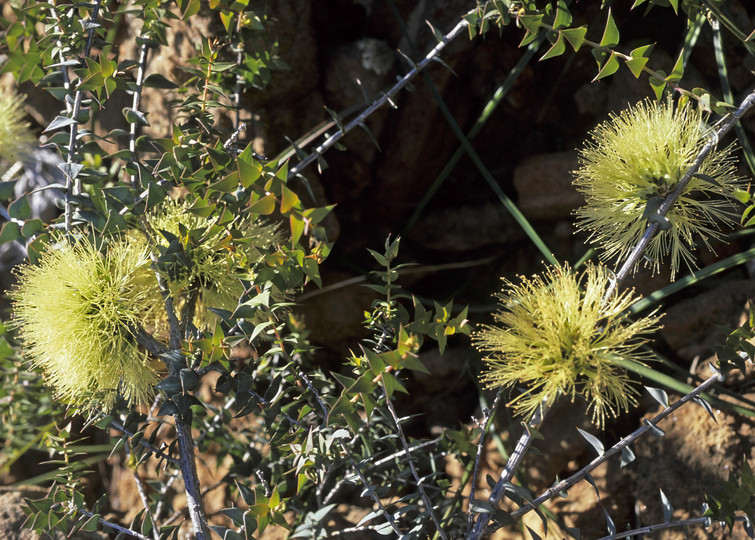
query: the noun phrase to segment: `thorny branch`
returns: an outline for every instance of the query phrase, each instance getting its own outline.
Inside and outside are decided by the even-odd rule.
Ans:
[[[662,411],[651,420],[617,443],[602,455],[595,459],[578,472],[556,484],[535,499],[512,513],[512,517],[516,519],[533,510],[557,494],[567,489],[585,477],[591,471],[651,430],[663,419],[705,391],[716,383],[721,382],[723,377],[716,373],[676,402]]]
[[[64,173],[66,177],[65,220],[65,228],[67,232],[71,231],[73,210],[72,203],[72,196],[76,196],[80,195],[81,189],[81,182],[74,170],[75,169],[74,158],[77,151],[78,143],[78,117],[81,107],[83,92],[80,88],[75,94],[73,106],[71,112],[71,119],[75,121],[70,124],[70,132],[67,156]],[[90,55],[94,39],[95,29],[99,26],[96,22],[99,16],[99,12],[101,0],[93,0],[91,15],[89,21],[89,29],[86,46],[84,52],[84,58]]]
[[[302,170],[315,161],[325,152],[333,146],[352,130],[357,127],[363,126],[367,118],[378,109],[387,103],[393,104],[392,98],[402,89],[430,63],[436,59],[447,45],[462,33],[468,27],[468,22],[464,18],[447,34],[439,42],[427,55],[406,74],[387,92],[383,94],[354,119],[330,136],[310,154],[305,157],[295,166],[290,169],[288,176],[288,180],[295,178]]]

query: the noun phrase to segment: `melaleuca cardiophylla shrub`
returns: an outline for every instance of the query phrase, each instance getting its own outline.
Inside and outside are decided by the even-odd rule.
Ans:
[[[179,14],[171,3],[148,0],[133,3],[128,15],[142,21],[136,59],[116,59],[111,42],[114,18],[125,21],[123,13],[113,13],[98,4],[55,6],[32,2],[12,7],[15,19],[3,22],[9,61],[3,67],[17,75],[19,81],[38,84],[60,99],[61,110],[47,128],[48,147],[59,152],[61,167],[72,187],[66,199],[67,216],[33,230],[22,222],[29,217],[26,197],[10,207],[14,227],[7,228],[3,241],[28,240],[33,261],[18,270],[19,286],[14,292],[14,323],[28,360],[41,370],[59,399],[92,416],[109,411],[116,415],[150,405],[158,395],[159,419],[136,415],[122,437],[161,425],[172,416],[183,445],[178,460],[193,462],[193,445],[177,429],[193,420],[203,442],[216,441],[241,464],[249,452],[248,444],[233,445],[225,437],[215,440],[212,433],[227,433],[227,418],[208,409],[192,393],[210,366],[221,373],[220,393],[241,417],[261,410],[257,398],[270,406],[273,401],[288,400],[296,378],[285,367],[276,340],[297,354],[299,364],[309,345],[288,323],[286,297],[310,281],[319,282],[319,266],[331,249],[321,222],[330,210],[306,205],[288,185],[287,166],[258,158],[247,143],[236,143],[245,133],[216,127],[216,114],[234,118],[234,94],[252,85],[264,86],[274,62],[274,48],[258,51],[263,16],[247,9],[246,2],[214,2],[210,9],[223,23],[227,38],[200,43],[196,65],[184,65],[186,75],[149,73],[150,57],[167,45],[166,28],[178,18],[188,19],[196,13],[200,2],[181,2]],[[175,91],[175,122],[166,133],[143,134],[151,111],[142,109],[137,94],[139,80],[152,91]],[[240,374],[230,347],[253,340],[259,362],[251,365],[260,380],[250,387],[248,373]],[[114,96],[129,91],[129,106],[118,116],[126,127],[102,134],[96,118],[113,110]],[[81,471],[63,479],[55,496],[83,510],[76,495]],[[273,368],[287,392],[262,398],[273,377]],[[194,533],[207,537],[200,524],[207,519],[199,515]],[[53,522],[35,520],[35,526],[55,528]],[[197,479],[186,478],[187,495]],[[297,442],[306,432],[293,434],[289,442]],[[131,450],[145,452],[135,438]],[[289,422],[273,414],[270,422]],[[278,520],[277,514],[268,516],[264,523]],[[273,484],[283,480],[277,476],[268,479]]]
[[[100,249],[85,239],[73,242],[63,239],[49,248],[37,265],[26,264],[17,273],[20,286],[14,291],[14,323],[33,363],[42,369],[60,397],[85,409],[100,407],[109,410],[120,393],[130,405],[147,405],[152,400],[158,376],[135,336],[140,331],[151,330],[166,346],[170,327],[163,304],[163,294],[169,295],[178,311],[192,314],[192,321],[199,329],[213,331],[218,320],[210,308],[233,313],[255,277],[253,269],[266,253],[277,248],[283,237],[273,225],[241,218],[236,229],[238,238],[234,239],[228,226],[223,227],[191,213],[188,204],[167,200],[145,215],[148,229],[132,230],[122,239],[114,239]],[[161,257],[166,261],[162,263],[167,291],[160,290],[152,260]],[[283,292],[276,292],[272,296],[282,301]]]
[[[136,249],[146,249],[151,243],[154,251],[167,253],[173,250],[175,261],[166,261],[165,268],[170,277],[168,284],[173,301],[179,311],[189,302],[195,303],[193,324],[201,330],[212,330],[219,319],[209,307],[233,312],[240,298],[245,294],[253,277],[254,267],[270,249],[275,249],[285,240],[281,228],[273,224],[264,222],[260,219],[253,221],[247,216],[240,217],[234,227],[236,237],[229,233],[229,229],[218,224],[212,216],[208,218],[192,213],[189,203],[172,200],[167,200],[146,213],[144,222],[148,230],[134,231],[129,235],[131,245]],[[155,322],[159,332],[165,334],[169,328],[164,318]],[[284,293],[276,288],[273,292],[273,300],[280,301],[284,300]],[[153,299],[159,303],[162,299],[158,296]]]
[[[349,361],[350,374],[332,378],[313,366],[305,330],[297,319],[284,317],[283,295],[319,279],[318,266],[330,249],[320,223],[328,208],[308,208],[290,188],[286,168],[257,159],[248,147],[238,156],[230,130],[218,130],[214,115],[233,105],[233,76],[240,73],[245,84],[262,82],[265,69],[246,47],[257,41],[244,34],[263,22],[243,2],[211,1],[208,10],[219,15],[228,40],[204,39],[181,81],[147,76],[147,86],[176,86],[179,117],[168,133],[139,137],[131,149],[108,153],[83,130],[80,134],[87,148],[78,147],[64,169],[84,182],[81,195],[68,201],[74,209],[72,230],[107,239],[85,257],[102,278],[101,287],[124,282],[123,276],[149,275],[150,310],[142,311],[129,299],[129,283],[102,291],[100,296],[118,299],[125,311],[112,318],[112,337],[130,354],[140,324],[164,349],[171,330],[163,309],[167,297],[182,319],[181,351],[171,356],[171,370],[160,384],[161,412],[173,415],[177,426],[191,417],[202,449],[213,444],[232,457],[234,468],[226,480],[230,491],[252,511],[228,510],[234,528],[257,534],[272,520],[279,520],[288,497],[303,526],[326,515],[331,491],[360,480],[366,493],[386,493],[399,481],[407,492],[420,483],[405,472],[420,461],[436,474],[437,459],[418,450],[411,455],[399,447],[387,401],[402,388],[402,369],[422,369],[414,353],[423,333],[441,340],[469,326],[465,320],[453,320],[450,305],[437,305],[434,314],[416,302],[414,322],[390,293],[396,268],[389,268],[382,277],[387,298],[367,316],[376,341]],[[586,394],[597,423],[632,404],[633,394],[627,377],[601,348],[602,339],[623,359],[644,360],[637,348],[657,323],[654,317],[631,321],[618,313],[629,297],[608,297],[604,306],[595,301],[608,282],[606,270],[595,266],[576,276],[562,266],[505,293],[499,327],[482,328],[476,343],[491,357],[488,384],[532,382],[531,396],[538,395],[540,381],[527,376],[548,363],[521,356],[520,372],[493,374],[514,347],[508,343],[527,327],[562,322],[561,331],[541,335],[542,351],[561,354],[560,386],[545,396]],[[48,85],[55,96],[67,94],[53,77],[43,80],[44,71],[24,54],[38,52],[42,67],[59,64],[55,39],[65,38],[64,58],[75,68],[73,86],[98,98],[84,107],[107,105],[112,93],[135,88],[127,73],[136,71],[139,61],[119,65],[103,51],[109,21],[80,24],[93,15],[89,4],[52,7],[62,30],[57,29],[46,4],[17,15],[25,23],[9,31],[12,69],[28,80]],[[165,29],[173,17],[190,18],[202,5],[196,0],[180,0],[175,15],[171,4],[147,0],[134,2],[132,15],[145,21],[138,44],[154,55],[166,44]],[[399,515],[406,529],[430,532],[429,508],[445,510],[447,486],[437,483],[429,506],[412,490],[402,500],[413,505],[406,514],[396,506],[376,516]],[[78,390],[78,381],[60,377],[62,397],[83,404],[91,394],[106,406],[118,392],[127,396],[130,385],[106,381],[108,388]],[[221,407],[208,407],[193,393],[198,378],[210,369],[220,371],[216,395],[229,394]],[[70,123],[86,119],[62,110],[56,126],[67,131],[58,135],[50,128],[51,142],[67,157]],[[84,250],[87,243],[51,235],[35,240],[37,247],[49,244],[48,252]],[[255,355],[247,363],[231,357],[230,346],[248,340],[255,344]],[[160,111],[141,111],[138,101],[122,115],[134,127]],[[20,271],[27,284],[53,267],[44,255],[38,267]],[[113,268],[116,253],[124,260],[148,252],[148,264]],[[228,427],[234,416],[241,418],[254,412],[259,422],[235,432]],[[394,456],[389,471],[368,469],[377,453]],[[474,454],[470,444],[455,444],[449,436],[442,452]],[[512,296],[529,309],[516,311],[519,323],[504,316]],[[526,22],[535,2],[512,3],[518,18]],[[49,35],[42,40],[19,40],[21,34],[31,35],[45,23]],[[86,52],[80,27],[96,36],[94,51]],[[133,433],[137,433],[160,420],[138,416]],[[108,306],[86,298],[84,311],[91,314]],[[557,307],[557,295],[573,303],[567,310]],[[545,305],[554,318],[541,318],[536,307]],[[19,320],[38,306],[32,302],[19,311]],[[174,189],[186,203],[170,202]],[[135,361],[129,366],[156,367]],[[51,381],[56,364],[49,362]],[[385,260],[395,256],[387,247]],[[49,361],[41,353],[37,364]],[[127,409],[116,401],[116,411]],[[559,319],[559,310],[571,320]]]
[[[92,322],[98,317],[113,324],[89,329],[109,341],[89,351],[92,360],[82,372],[65,376],[49,361],[56,354],[39,352],[54,343],[68,352],[58,357],[64,364],[80,352],[63,338],[79,339],[85,332],[66,334],[60,317],[36,318],[31,314],[44,305],[30,297],[42,288],[36,282],[46,280],[70,282],[55,272],[69,272],[73,262],[66,266],[52,256],[43,257],[37,270],[27,266],[19,274],[22,284],[16,295],[17,325],[22,338],[32,320],[52,328],[35,330],[24,338],[35,347],[35,362],[46,370],[61,396],[82,405],[80,396],[103,391],[110,406],[119,388],[131,404],[146,403],[152,394],[155,376],[139,391],[130,383],[118,384],[117,370],[112,370],[110,379],[85,374],[107,365],[107,355],[116,350],[138,351],[141,364],[148,365],[133,338],[136,331],[146,329],[167,345],[168,321],[162,302],[167,294],[178,314],[190,318],[181,325],[187,332],[191,327],[215,333],[219,312],[226,318],[238,310],[240,300],[266,294],[266,305],[282,301],[285,295],[310,279],[318,280],[317,265],[327,254],[326,234],[318,224],[329,210],[305,207],[295,193],[286,186],[286,168],[256,160],[250,148],[243,152],[226,142],[239,137],[214,128],[213,112],[233,106],[233,93],[250,84],[263,86],[276,62],[273,49],[260,51],[261,16],[229,2],[215,3],[231,40],[235,43],[234,55],[220,46],[223,41],[198,43],[197,69],[186,64],[182,87],[160,74],[145,75],[152,51],[166,44],[167,21],[176,17],[162,1],[137,1],[134,10],[144,22],[137,44],[142,48],[139,62],[123,61],[117,70],[104,32],[111,23],[108,12],[61,6],[44,10],[18,11],[9,31],[10,62],[4,68],[13,69],[35,60],[19,53],[18,32],[34,33],[36,23],[47,22],[51,32],[34,40],[32,45],[47,65],[55,65],[59,54],[87,56],[86,67],[55,67],[44,81],[36,70],[19,71],[21,81],[29,79],[48,88],[56,96],[63,96],[61,69],[66,71],[76,95],[93,92],[98,99],[83,99],[78,121],[85,121],[118,92],[136,90],[130,74],[139,71],[146,87],[177,91],[176,113],[179,121],[159,146],[149,135],[140,135],[129,151],[106,152],[96,138],[84,136],[72,155],[68,144],[71,110],[65,108],[48,128],[51,143],[68,161],[62,169],[82,185],[82,195],[68,204],[75,209],[72,226],[110,240],[83,248],[79,242],[45,234],[34,237],[36,254],[49,242],[53,252],[71,253],[83,274],[100,276],[92,282],[113,290],[90,292],[89,307],[80,309]],[[151,275],[150,286],[139,289],[119,283],[113,272],[133,275],[133,271],[118,266],[129,257],[145,261],[138,280]],[[123,111],[124,120],[141,130],[148,122],[137,101]],[[183,204],[171,201],[167,193],[174,187],[185,191]],[[257,305],[240,310],[252,320],[269,320],[269,315],[253,315]],[[99,296],[130,298],[131,303],[99,302]],[[179,15],[185,19],[197,11],[193,1]],[[80,22],[98,16],[104,18],[80,31]],[[277,213],[278,226],[259,216]],[[239,72],[239,81],[226,75],[232,66]],[[110,316],[110,306],[122,307],[124,312]],[[163,290],[157,285],[156,274],[164,280]],[[116,129],[110,142],[122,136]],[[124,366],[138,364],[124,359]],[[123,179],[135,181],[130,187]]]

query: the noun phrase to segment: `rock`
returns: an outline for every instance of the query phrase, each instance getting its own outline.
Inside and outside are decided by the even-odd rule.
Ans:
[[[394,67],[395,53],[385,41],[369,38],[363,38],[340,46],[330,54],[324,76],[326,105],[335,112],[360,111],[380,97],[380,92],[390,87],[395,75]],[[384,107],[369,118],[365,124],[369,132],[364,129],[353,130],[343,140],[343,145],[350,150],[344,153],[330,153],[326,158],[330,167],[339,172],[340,180],[328,186],[328,194],[332,201],[356,199],[373,180],[371,167],[379,151],[378,144],[390,107]],[[341,117],[344,122],[353,119],[354,113]],[[330,170],[324,177],[330,178]],[[330,131],[336,131],[335,125]]]
[[[364,38],[345,44],[331,54],[325,74],[326,99],[329,106],[341,108],[361,105],[366,106],[379,97],[382,90],[389,84],[395,60],[395,53],[386,42],[372,38]]]
[[[755,282],[748,280],[726,282],[712,289],[681,301],[669,308],[661,320],[663,327],[661,335],[678,356],[691,361],[697,356],[705,357],[709,355],[712,346],[723,344],[728,332],[717,327],[721,326],[733,329],[740,325],[748,299],[755,297]]]
[[[514,220],[500,203],[490,203],[482,206],[462,206],[445,208],[428,214],[420,220],[412,230],[410,237],[412,241],[423,247],[444,252],[462,252],[505,243],[509,241],[521,238],[523,233]]]
[[[349,280],[355,277],[344,273],[332,272],[324,277],[325,281],[323,289],[308,293],[296,301],[303,305],[303,314],[306,328],[310,331],[310,339],[313,344],[327,347],[341,358],[348,356],[350,347],[358,351],[359,341],[369,336],[362,324],[365,311],[369,311],[372,301],[378,297],[377,293],[363,286],[364,282],[349,285]]]
[[[572,185],[572,172],[578,168],[577,155],[574,151],[562,152],[530,156],[520,163],[514,172],[514,183],[519,199],[519,207],[527,217],[535,219],[552,219],[569,217],[574,209],[584,204],[584,198]]]
[[[436,348],[420,354],[419,358],[428,370],[429,374],[414,370],[406,384],[411,396],[397,396],[400,416],[419,415],[409,423],[408,430],[418,429],[422,434],[441,432],[442,428],[458,429],[458,421],[467,419],[473,414],[478,401],[473,395],[473,382],[469,376],[469,366],[478,362],[479,356],[472,348],[447,348],[442,355]]]

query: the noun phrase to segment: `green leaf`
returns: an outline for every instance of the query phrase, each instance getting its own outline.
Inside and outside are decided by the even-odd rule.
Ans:
[[[385,386],[386,395],[388,399],[391,399],[395,391],[399,391],[403,393],[408,394],[408,392],[401,382],[391,373],[386,372],[381,376]]]
[[[0,245],[16,240],[20,239],[22,236],[21,232],[21,228],[19,224],[15,222],[5,222],[2,227],[0,231]]]
[[[402,368],[409,369],[415,371],[419,371],[426,374],[430,375],[430,372],[426,366],[419,359],[415,354],[409,354],[402,360]]]
[[[287,213],[288,211],[299,203],[299,198],[297,194],[284,185],[282,185],[281,188],[282,192],[281,197],[281,207],[280,209],[281,213]]]
[[[27,251],[30,260],[32,264],[36,264],[40,259],[45,250],[48,243],[50,239],[49,235],[45,233],[45,234],[39,236],[30,242],[27,246]]]
[[[299,241],[304,231],[306,225],[304,221],[301,217],[294,215],[290,215],[291,240],[291,244],[295,246]]]
[[[734,190],[734,195],[741,203],[746,204],[750,201],[751,197],[750,193],[748,191],[738,190]]]
[[[306,257],[303,262],[303,269],[305,274],[309,280],[312,280],[320,289],[322,286],[322,282],[321,277],[319,273],[319,266],[316,260],[311,257]]]
[[[635,77],[635,78],[639,78],[641,74],[643,69],[648,62],[648,58],[639,57],[637,58],[632,58],[628,60],[624,60],[627,66]]]
[[[635,456],[633,452],[629,446],[624,446],[621,451],[621,456],[620,467],[623,467],[629,464],[635,460]]]
[[[566,48],[563,37],[563,35],[560,31],[558,37],[556,41],[551,47],[539,60],[540,61],[559,56],[563,54]]]
[[[572,21],[572,16],[564,0],[558,0],[556,8],[556,17],[553,23],[553,28],[558,30],[559,29],[568,27]]]
[[[673,68],[671,73],[665,78],[666,82],[677,82],[682,78],[684,70],[684,51],[682,51],[679,56]]]
[[[178,2],[179,8],[181,12],[181,19],[185,20],[191,17],[197,13],[201,7],[200,0],[179,0]]]
[[[609,76],[613,74],[618,70],[620,65],[617,57],[615,53],[611,53],[611,55],[606,62],[594,79],[591,81],[593,82]]]
[[[370,372],[366,372],[355,381],[348,388],[344,390],[344,395],[352,396],[356,394],[371,393],[375,388],[374,375]]]
[[[0,182],[0,200],[6,200],[10,198],[14,195],[14,188],[16,184],[17,180],[8,181]]]
[[[84,524],[82,525],[80,530],[87,532],[93,532],[97,531],[98,524],[101,517],[99,514],[94,514],[86,520]]]
[[[31,213],[31,210],[27,196],[23,195],[9,205],[8,212],[11,218],[22,220],[25,220],[29,218]]]
[[[128,228],[128,225],[125,220],[123,216],[118,212],[111,208],[108,213],[108,218],[103,229],[103,233],[114,233]]]
[[[143,85],[146,87],[161,89],[174,89],[178,87],[175,83],[169,80],[161,74],[157,73],[154,73],[145,78]]]
[[[144,126],[150,126],[148,121],[144,112],[140,111],[134,109],[129,107],[125,107],[122,111],[123,114],[128,123],[132,124],[136,124]]]
[[[40,219],[32,219],[25,222],[21,230],[22,235],[26,238],[30,238],[39,231],[44,228],[44,222]]]
[[[84,168],[84,165],[77,163],[64,163],[66,162],[57,164],[57,166],[69,179],[74,180]]]
[[[649,216],[647,221],[650,223],[658,223],[660,230],[665,231],[670,229],[672,225],[668,218],[659,214],[653,214]]]
[[[527,32],[526,32],[522,40],[519,44],[518,47],[522,47],[526,46],[535,41],[538,39],[538,35]]]
[[[601,40],[600,45],[603,47],[611,48],[615,46],[619,43],[620,37],[619,31],[612,16],[611,10],[609,7],[608,17],[605,28],[603,36]]]
[[[148,193],[146,201],[146,209],[148,210],[154,207],[165,199],[166,194],[163,188],[159,186],[156,182],[149,182],[147,189]]]
[[[239,184],[238,176],[238,172],[232,172],[225,177],[218,181],[210,185],[208,188],[209,191],[215,191],[223,193],[231,193],[235,191]]]
[[[561,33],[571,45],[575,52],[579,50],[584,41],[587,30],[587,26],[582,26],[570,29],[562,30]]]
[[[249,206],[249,212],[262,215],[269,215],[273,213],[275,209],[275,204],[276,200],[274,195],[271,193],[265,195]]]
[[[649,83],[653,89],[656,95],[656,98],[660,101],[662,98],[664,90],[666,86],[666,81],[659,79],[652,75],[649,79]],[[660,70],[658,72],[661,76],[665,77],[666,73]]]
[[[650,394],[662,407],[667,408],[669,407],[669,401],[667,393],[663,389],[647,386],[645,388]]]
[[[389,263],[387,258],[382,254],[374,250],[367,248],[367,250],[373,257],[381,266],[385,267],[389,266]]]
[[[430,28],[434,36],[439,43],[443,42],[445,38],[445,36],[443,32],[435,28],[429,21],[425,21],[426,23]]]
[[[56,116],[56,118],[45,128],[44,133],[56,130],[77,123],[75,119],[70,118],[62,116]]]
[[[650,421],[650,420],[646,418],[642,420],[644,425],[649,428],[649,432],[653,435],[657,437],[661,437],[665,436],[665,432]]]
[[[521,15],[518,19],[527,30],[527,31],[532,34],[536,36],[542,24],[543,15]]]
[[[625,62],[636,78],[639,78],[641,71],[645,66],[653,49],[656,44],[650,44],[633,49],[630,54],[631,59]]]
[[[255,163],[248,162],[240,156],[237,161],[237,165],[240,183],[245,188],[247,188],[254,184],[255,181],[260,178],[262,170],[260,166],[255,166]]]
[[[582,436],[598,453],[601,457],[605,453],[604,446],[602,442],[598,438],[591,434],[579,428],[577,428],[578,431]]]

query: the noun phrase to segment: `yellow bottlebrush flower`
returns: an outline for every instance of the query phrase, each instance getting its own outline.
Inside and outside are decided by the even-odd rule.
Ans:
[[[620,262],[631,250],[643,234],[648,224],[646,211],[655,213],[663,198],[675,190],[677,183],[690,167],[713,131],[704,124],[702,112],[688,104],[677,108],[670,100],[660,104],[648,101],[641,102],[598,126],[591,133],[590,140],[580,152],[580,167],[575,173],[575,186],[585,196],[586,205],[576,211],[579,227],[590,232],[591,238],[602,246],[604,259],[617,257]],[[718,225],[732,223],[734,191],[742,181],[736,174],[733,146],[711,152],[697,172],[703,175],[693,177],[667,215],[668,220],[650,242],[646,254],[654,270],[658,270],[663,257],[670,254],[671,274],[673,279],[683,260],[688,267],[694,266],[693,249],[696,240],[701,239],[709,249],[709,238],[719,238]]]
[[[112,243],[104,254],[85,239],[74,245],[65,241],[51,247],[42,257],[38,265],[25,264],[17,272],[19,285],[13,293],[13,320],[30,360],[42,369],[59,397],[74,404],[90,408],[98,406],[111,407],[119,393],[132,405],[148,404],[153,397],[157,374],[151,367],[148,356],[137,344],[133,335],[134,328],[142,323],[153,304],[149,301],[155,282],[146,250],[138,251],[120,241]]]
[[[575,274],[567,267],[551,267],[543,277],[523,278],[519,285],[504,280],[504,291],[498,297],[503,308],[493,316],[496,324],[482,326],[472,337],[475,345],[485,356],[486,369],[481,380],[490,387],[506,387],[521,383],[527,389],[510,403],[520,412],[530,414],[542,404],[551,405],[561,393],[573,398],[578,394],[584,395],[592,412],[592,421],[602,427],[606,417],[614,416],[635,403],[637,393],[625,371],[615,363],[617,358],[640,362],[648,358],[639,350],[645,340],[643,336],[657,329],[659,317],[655,313],[634,321],[626,317],[626,310],[635,300],[630,290],[603,299],[611,280],[610,270],[589,264],[583,273]]]
[[[145,217],[153,233],[153,239],[165,248],[170,244],[161,231],[179,238],[188,257],[185,266],[177,264],[175,273],[170,276],[170,287],[176,303],[181,305],[193,289],[199,291],[194,323],[199,329],[213,328],[218,318],[206,308],[211,307],[233,311],[245,290],[240,280],[252,278],[250,268],[263,257],[263,251],[281,240],[276,226],[243,220],[235,226],[242,236],[232,242],[227,227],[213,227],[214,222],[190,212],[188,203],[169,200]],[[140,234],[133,237],[137,245],[146,247],[146,237]],[[191,239],[192,231],[208,231],[199,238]]]
[[[28,152],[36,140],[28,123],[24,121],[25,114],[22,108],[22,104],[25,98],[8,91],[0,89],[0,159],[5,159],[12,163],[16,161],[20,155]]]

